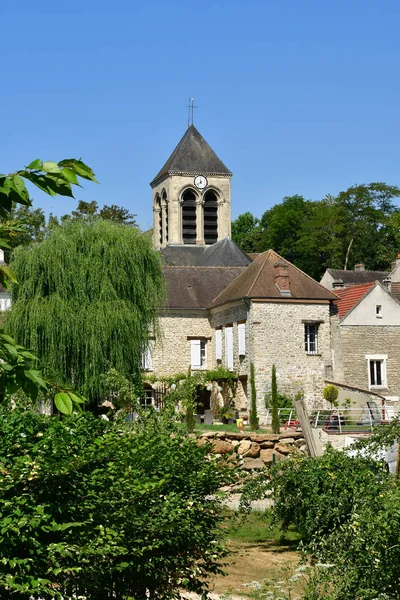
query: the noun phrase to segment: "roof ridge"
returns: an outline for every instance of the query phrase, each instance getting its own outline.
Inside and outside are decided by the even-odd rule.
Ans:
[[[253,280],[253,282],[250,287],[247,293],[248,297],[250,295],[251,291],[255,285],[260,276],[263,269],[270,253],[275,251],[271,249],[270,249],[265,252],[265,257],[261,260],[263,260],[262,264],[256,276]],[[261,255],[264,254],[263,252]]]
[[[215,269],[246,269],[251,263],[250,262],[248,266],[244,265],[231,266],[233,265],[226,266],[222,265],[218,266],[208,265],[163,265],[163,268],[186,269]]]

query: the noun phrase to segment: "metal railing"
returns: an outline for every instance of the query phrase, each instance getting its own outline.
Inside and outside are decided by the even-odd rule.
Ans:
[[[379,427],[387,425],[396,417],[400,418],[400,407],[384,406],[379,406],[375,403],[371,402],[359,407],[353,408],[340,407],[327,409],[313,410],[309,412],[310,423],[313,428],[323,428],[326,432],[335,433],[358,432],[373,430]],[[295,428],[299,425],[296,415],[295,409],[285,408],[279,408],[278,413],[281,423],[285,429],[290,428]],[[266,424],[271,424],[271,409],[267,409]]]

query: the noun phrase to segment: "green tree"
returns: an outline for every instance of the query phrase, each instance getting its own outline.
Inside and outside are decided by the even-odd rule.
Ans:
[[[232,240],[245,252],[249,252],[251,253],[260,251],[260,245],[262,245],[262,230],[260,227],[259,220],[249,212],[247,212],[238,216],[237,219],[232,222]]]
[[[103,219],[134,226],[136,225],[135,218],[136,215],[130,213],[128,209],[120,207],[115,204],[110,205],[105,205],[99,210],[97,201],[87,202],[80,200],[76,210],[72,211],[71,215],[67,214],[61,217],[61,221],[67,220],[73,218],[77,219],[97,217]]]
[[[10,248],[5,253],[5,259],[8,263],[11,254],[11,250],[20,245],[28,245],[34,241],[39,242],[44,239],[46,228],[46,219],[44,211],[40,208],[34,208],[30,206],[13,203],[11,210],[5,224],[16,228],[10,238],[9,243]]]
[[[219,571],[217,560],[225,555],[222,545],[222,507],[218,490],[232,480],[234,471],[221,459],[209,460],[210,445],[199,447],[171,419],[150,411],[134,429],[123,422],[106,422],[86,412],[57,420],[30,412],[2,411],[0,415],[0,436],[2,440],[0,451],[0,595],[3,600],[46,600],[79,597],[101,600],[105,598],[166,599],[179,598],[179,589],[200,592],[207,589],[206,576]]]
[[[257,395],[255,381],[255,374],[254,365],[252,362],[250,365],[250,375],[251,397],[251,404],[250,421],[250,425],[252,430],[257,430],[259,423],[258,423],[257,400]]]
[[[12,266],[20,284],[13,289],[13,307],[5,321],[6,330],[20,343],[33,349],[45,366],[45,373],[63,384],[74,384],[90,401],[95,402],[101,397],[104,385],[100,376],[111,367],[123,375],[138,380],[140,376],[142,353],[157,325],[157,309],[164,304],[164,283],[159,256],[153,248],[150,240],[135,228],[99,219],[91,221],[77,219],[64,222],[61,226],[53,228],[42,243],[30,248],[19,247],[15,250]]]
[[[280,423],[278,411],[278,394],[276,374],[276,370],[275,365],[272,366],[271,383],[271,397],[272,417],[271,428],[274,433],[280,433]]]

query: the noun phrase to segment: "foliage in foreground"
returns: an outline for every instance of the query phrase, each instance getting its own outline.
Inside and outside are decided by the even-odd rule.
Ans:
[[[320,458],[302,458],[281,463],[270,470],[270,481],[262,480],[252,484],[251,497],[268,489],[273,489],[275,496],[274,515],[286,528],[292,523],[303,537],[305,554],[323,565],[310,573],[309,580],[304,596],[305,600],[315,600],[322,597],[331,600],[353,600],[398,599],[400,580],[400,489],[397,481],[388,472],[385,465],[368,456],[368,443],[363,443],[365,456],[352,456],[330,449]],[[399,426],[395,423],[382,438],[383,447],[399,433]],[[380,441],[376,438],[369,443],[375,450]]]
[[[111,367],[126,377],[140,378],[142,354],[156,325],[156,311],[164,302],[164,284],[159,257],[152,247],[151,240],[134,228],[104,220],[86,221],[68,221],[53,229],[43,242],[30,248],[18,247],[14,253],[12,266],[20,284],[13,288],[13,307],[6,319],[5,326],[18,342],[32,349],[45,365],[45,373],[61,383],[72,384],[91,401],[97,400],[103,392],[102,375]]]
[[[25,180],[29,181],[42,191],[52,196],[60,195],[73,197],[72,186],[80,186],[78,177],[96,182],[93,170],[81,161],[74,159],[63,160],[58,163],[51,161],[44,162],[37,158],[23,169],[7,175],[0,174],[0,249],[11,250],[14,246],[15,239],[24,234],[25,230],[22,222],[13,219],[13,209],[17,206],[20,211],[28,210],[32,203],[30,196],[25,184]],[[49,387],[38,367],[38,358],[0,329],[0,401],[8,400],[11,395],[17,392],[22,392],[31,399],[36,400],[39,392],[49,391]],[[79,407],[83,400],[79,394],[75,394],[69,389],[58,390],[55,397],[55,403],[69,413],[73,406]],[[12,284],[17,284],[17,279],[10,268],[2,264],[0,268],[0,284],[7,289]],[[41,222],[40,214],[36,214],[34,221],[40,230]]]
[[[201,590],[206,573],[218,572],[217,559],[224,555],[219,525],[223,517],[215,492],[233,476],[233,470],[225,467],[220,459],[207,459],[208,446],[199,448],[195,442],[174,429],[157,414],[151,412],[133,429],[125,423],[110,423],[85,413],[59,419],[27,412],[1,413],[0,424],[0,542],[2,558],[0,562],[0,595],[2,599],[60,599],[74,595],[96,600],[111,597],[136,600],[177,598],[179,586],[191,590]]]

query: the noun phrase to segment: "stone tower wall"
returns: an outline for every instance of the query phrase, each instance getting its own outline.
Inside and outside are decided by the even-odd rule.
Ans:
[[[154,245],[156,250],[169,244],[183,244],[182,233],[181,201],[183,192],[189,188],[196,194],[196,218],[197,226],[196,245],[204,245],[203,214],[204,194],[210,190],[215,191],[218,198],[218,241],[231,236],[231,208],[230,185],[230,177],[206,175],[209,184],[205,190],[198,190],[194,185],[194,175],[178,175],[170,175],[164,179],[153,188],[153,235]],[[164,190],[166,192],[168,207],[168,241],[164,234],[161,243],[159,224],[160,216],[159,209],[156,205],[157,194],[162,198]],[[166,208],[161,201],[161,219],[165,231]]]

